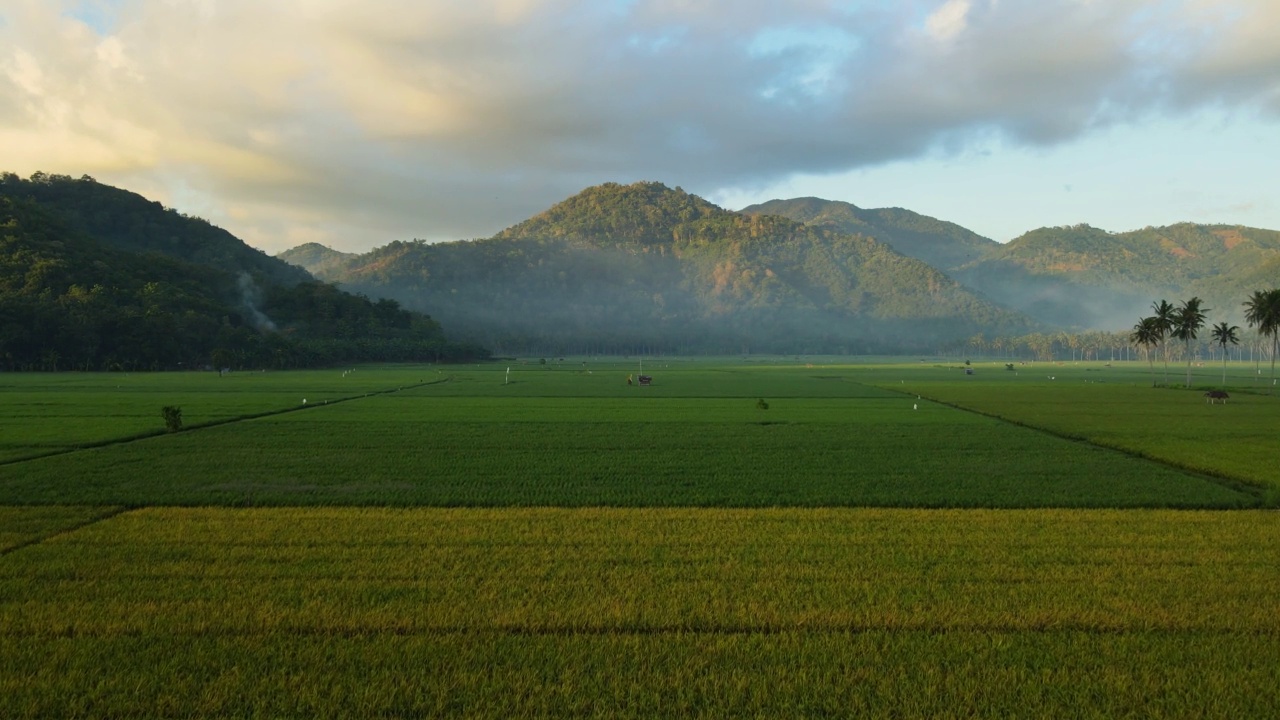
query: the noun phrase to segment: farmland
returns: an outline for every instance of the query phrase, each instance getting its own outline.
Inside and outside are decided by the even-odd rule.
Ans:
[[[23,416],[4,425],[7,461],[0,470],[0,715],[527,716],[660,716],[789,715],[1196,717],[1265,716],[1280,700],[1280,576],[1274,569],[1280,530],[1268,473],[1209,442],[1193,464],[1168,450],[1196,431],[1248,452],[1280,413],[1280,402],[1263,394],[1233,393],[1231,406],[1207,406],[1195,392],[1148,388],[1140,368],[1064,367],[1045,378],[984,368],[971,377],[946,364],[841,365],[821,362],[645,361],[655,386],[627,386],[630,363],[579,362],[458,368],[368,368],[306,373],[133,375],[128,393],[114,375],[0,377],[0,400]],[[194,429],[164,434],[158,409],[180,403]],[[1126,415],[1134,402],[1156,409]]]
[[[133,433],[150,422],[157,436],[0,466],[0,503],[58,503],[112,505],[297,505],[352,504],[462,506],[659,506],[1152,507],[1250,507],[1258,502],[1257,494],[1198,475],[924,400],[892,388],[858,382],[859,375],[885,380],[884,372],[853,367],[760,367],[688,363],[646,389],[625,385],[626,369],[532,368],[517,370],[513,383],[501,367],[441,371],[395,369],[376,382],[380,372],[281,375],[283,388],[260,376],[230,379],[189,374],[192,388],[168,388],[196,418],[222,419],[239,411],[261,416],[175,434],[158,433],[165,393],[148,394],[125,405],[119,427]],[[48,403],[57,412],[42,416],[34,409],[13,429],[9,452],[35,454],[66,417],[67,395],[100,395],[82,383]],[[99,417],[94,432],[109,432],[112,421]],[[95,399],[93,407],[104,413],[108,402]]]

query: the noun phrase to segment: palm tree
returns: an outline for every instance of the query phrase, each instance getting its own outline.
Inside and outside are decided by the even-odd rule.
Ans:
[[[1222,382],[1224,391],[1226,388],[1225,377],[1228,352],[1228,344],[1234,345],[1238,344],[1239,340],[1237,333],[1240,327],[1231,325],[1224,321],[1213,326],[1212,331],[1212,337],[1214,341],[1222,346],[1223,352],[1223,378]]]
[[[1160,344],[1161,336],[1158,319],[1154,317],[1144,317],[1136,324],[1129,338],[1132,343],[1143,348],[1147,356],[1151,370],[1153,387],[1156,386],[1154,371],[1154,358],[1152,354],[1152,349]]]
[[[1274,389],[1275,384],[1275,362],[1280,336],[1280,288],[1265,291],[1259,290],[1254,292],[1244,304],[1246,311],[1245,317],[1249,326],[1258,328],[1259,334],[1264,337],[1271,336],[1273,345],[1271,355],[1271,377]]]
[[[1166,340],[1173,328],[1173,315],[1175,311],[1175,307],[1167,301],[1162,299],[1154,303],[1152,307],[1158,333],[1158,344],[1163,345],[1164,367],[1164,383],[1168,385],[1168,363],[1169,355]]]
[[[1205,324],[1207,308],[1201,309],[1202,300],[1196,296],[1180,304],[1172,313],[1172,336],[1184,342],[1187,362],[1186,387],[1190,388],[1191,351],[1190,346],[1191,341],[1196,339],[1197,333]]]

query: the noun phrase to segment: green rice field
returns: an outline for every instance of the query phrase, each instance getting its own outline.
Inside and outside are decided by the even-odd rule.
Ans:
[[[981,364],[863,362],[798,358],[643,361],[654,386],[627,385],[638,360],[574,359],[461,367],[366,367],[290,373],[0,375],[0,717],[1267,717],[1280,705],[1280,527],[1273,462],[1280,399],[1239,379],[1228,405],[1207,405],[1198,391],[1151,387],[1146,366]],[[188,430],[166,434],[159,409],[180,404]]]

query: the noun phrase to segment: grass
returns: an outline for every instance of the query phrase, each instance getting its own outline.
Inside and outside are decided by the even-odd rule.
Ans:
[[[0,466],[0,502],[129,505],[236,505],[635,506],[1166,507],[1242,507],[1257,504],[1256,496],[1191,474],[1090,445],[1073,442],[854,381],[853,369],[692,368],[670,372],[653,388],[628,387],[621,372],[529,371],[535,377],[504,385],[505,371],[467,371],[449,375],[448,380],[330,404],[322,402],[261,418]],[[769,410],[757,408],[758,396],[769,396]]]
[[[1274,430],[1280,415],[1280,400],[1238,374],[1229,379],[1232,398],[1227,404],[1208,404],[1202,395],[1206,387],[1219,387],[1217,373],[1209,384],[1204,377],[1194,379],[1191,391],[1181,387],[1150,388],[1150,379],[1133,367],[1115,370],[1097,362],[1062,366],[1044,364],[1012,372],[985,369],[971,377],[934,369],[876,369],[874,382],[887,389],[897,387],[949,404],[1104,447],[1110,447],[1186,469],[1211,474],[1270,489],[1272,497],[1280,500],[1280,464],[1275,462]]]
[[[1280,517],[1274,510],[1211,510],[1270,504],[1272,437],[1280,401],[1233,385],[1230,406],[1208,406],[1196,392],[1150,388],[1144,367],[979,365],[971,377],[951,363],[839,364],[826,359],[646,361],[654,387],[626,386],[638,363],[595,360],[446,368],[410,367],[258,374],[7,375],[0,379],[0,447],[0,716],[519,717],[1267,717],[1280,701],[1280,579],[1274,568]],[[189,431],[165,434],[159,408],[181,404]]]
[[[114,507],[78,506],[7,507],[0,505],[0,554],[7,553],[63,532],[67,532],[117,513],[122,509]]]
[[[423,368],[360,370],[344,376],[342,370],[233,373],[224,377],[212,372],[152,373],[11,373],[0,376],[0,403],[6,410],[0,418],[0,462],[42,456],[127,438],[165,433],[161,408],[167,405],[182,407],[184,427],[192,427],[300,407],[304,402],[323,403],[436,379]]]
[[[415,715],[486,716],[821,715],[893,712],[904,715],[1254,716],[1280,699],[1280,586],[1271,551],[1280,539],[1280,516],[1268,512],[1032,511],[585,509],[155,509],[129,512],[0,558],[0,621],[7,649],[0,656],[0,715]]]

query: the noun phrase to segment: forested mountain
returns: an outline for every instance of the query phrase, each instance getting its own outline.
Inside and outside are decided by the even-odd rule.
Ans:
[[[865,210],[844,202],[803,198],[788,200],[775,200],[747,208],[742,212],[778,214],[814,226],[860,232],[892,245],[899,252],[925,261],[981,294],[1051,325],[1069,328],[1115,329],[1127,326],[1157,298],[1201,296],[1212,307],[1229,308],[1238,321],[1240,301],[1255,289],[1273,286],[1280,275],[1280,233],[1237,226],[1177,225],[1115,234],[1085,225],[1036,229],[1002,246],[956,225],[899,209]]]
[[[216,267],[233,272],[244,272],[267,283],[290,284],[313,279],[309,274],[249,246],[225,230],[196,217],[188,216],[129,191],[99,183],[86,175],[77,180],[67,176],[36,173],[27,181],[10,172],[0,175],[0,196],[31,201],[56,213],[63,224],[109,246],[133,253],[154,253],[196,264]]]
[[[787,200],[773,200],[744,208],[741,213],[756,215],[779,215],[808,225],[828,228],[845,233],[866,235],[887,244],[903,255],[919,259],[944,272],[979,259],[1000,245],[952,222],[943,221],[900,208],[862,209],[850,203],[807,197]]]
[[[318,276],[371,296],[392,297],[410,307],[423,307],[469,339],[504,352],[878,352],[923,350],[976,331],[1019,333],[1033,327],[1027,318],[986,301],[926,264],[873,239],[772,216],[755,216],[729,212],[691,194],[656,183],[610,184],[591,188],[489,239],[437,244],[397,242],[333,266],[307,265]],[[302,264],[319,256],[311,249],[295,249],[280,256]]]
[[[979,261],[957,269],[956,276],[979,287],[994,287],[1011,279],[1057,285],[1065,295],[1061,304],[1112,301],[1123,318],[1145,311],[1153,298],[1203,297],[1210,308],[1231,309],[1233,319],[1241,320],[1240,303],[1255,289],[1274,286],[1280,274],[1280,232],[1239,226],[1183,224],[1115,233],[1084,225],[1036,229],[1000,246]],[[994,288],[990,294],[1000,297]]]
[[[0,369],[13,370],[293,367],[362,360],[416,360],[475,356],[480,350],[447,342],[438,324],[425,315],[404,310],[391,300],[372,302],[316,281],[308,274],[250,248],[204,221],[185,217],[89,179],[38,175],[27,181],[5,173],[0,194]],[[90,230],[108,228],[109,241],[101,240]]]
[[[310,269],[314,268],[323,272],[331,268],[340,267],[346,262],[356,257],[356,253],[346,253],[331,249],[318,243],[307,243],[289,250],[291,261],[287,263],[298,268]]]

